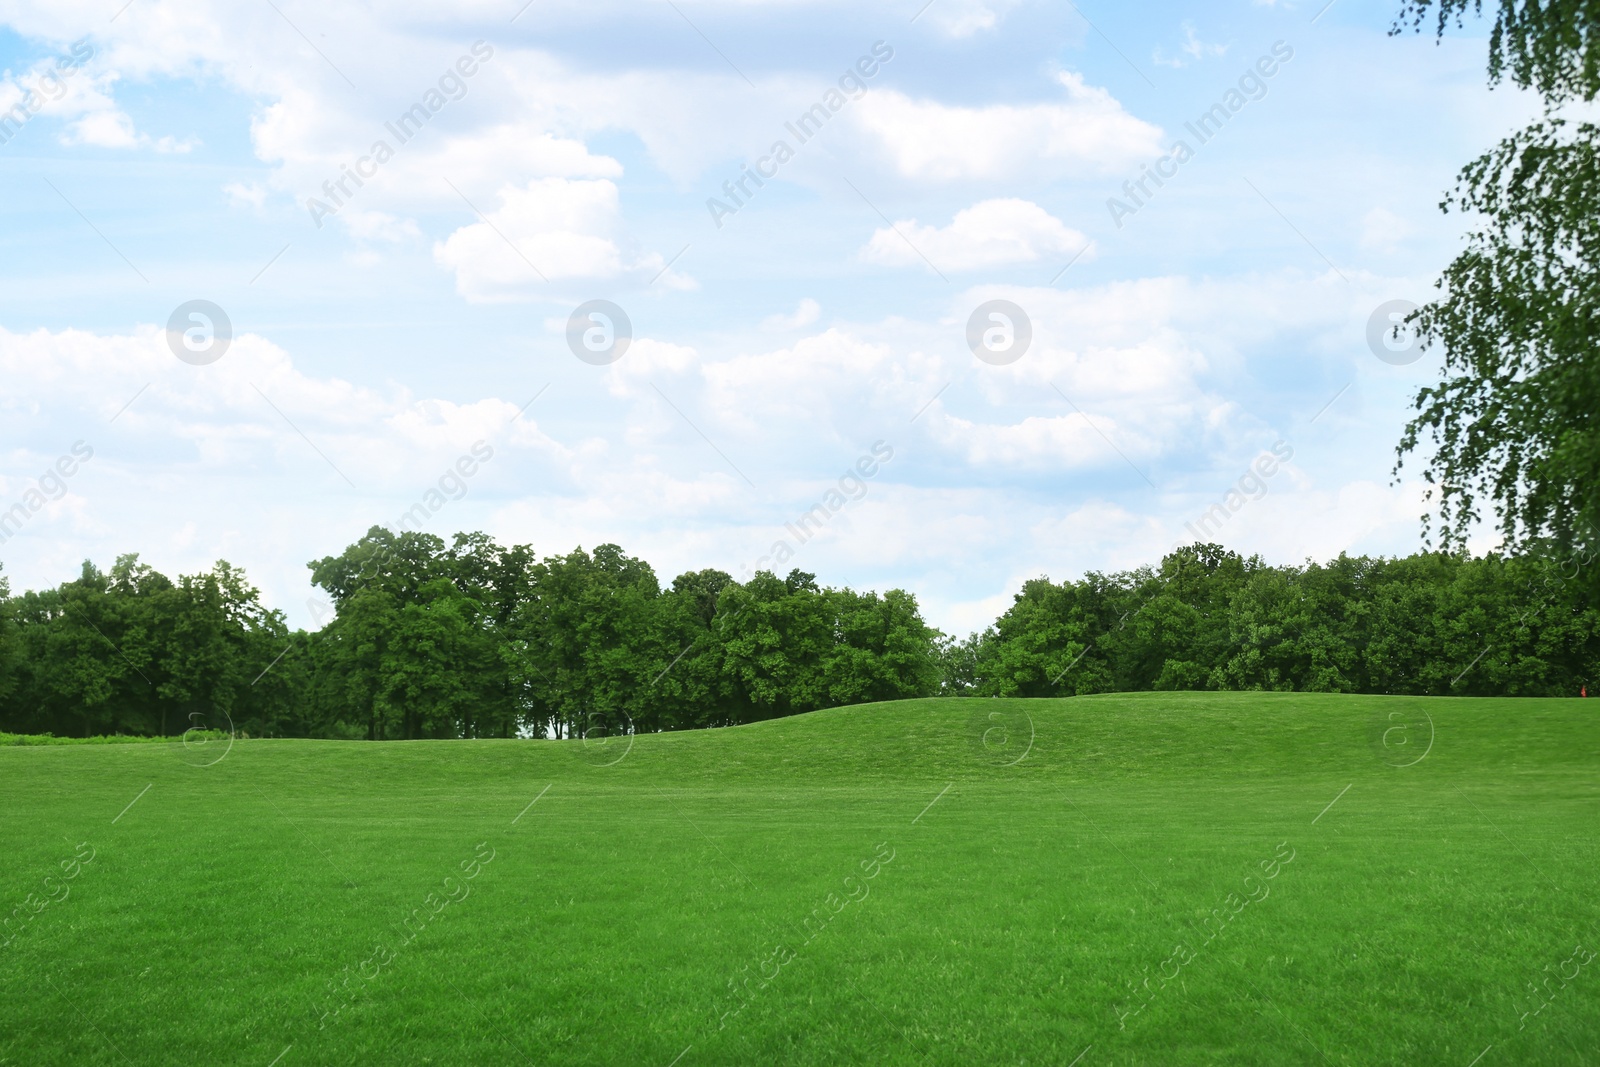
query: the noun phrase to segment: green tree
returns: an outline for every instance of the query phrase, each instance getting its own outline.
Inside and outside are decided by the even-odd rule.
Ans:
[[[491,643],[494,634],[482,625],[482,606],[461,592],[451,579],[439,578],[424,585],[413,599],[387,619],[386,646],[378,664],[376,697],[402,739],[467,737],[477,735],[477,721],[485,697],[478,685],[484,674],[500,665]]]
[[[337,556],[330,556],[308,564],[313,584],[326,590],[333,599],[336,608],[362,591],[384,591],[404,602],[414,598],[425,584],[437,578],[451,576],[444,542],[436,536],[413,531],[395,533],[383,527],[373,525],[364,536]]]
[[[1026,581],[1009,608],[977,644],[972,668],[978,693],[985,696],[1057,696],[1102,691],[1112,686],[1105,656],[1097,654],[1104,635],[1122,622],[1113,610],[1104,584],[1093,574],[1082,582],[1053,584],[1046,577]]]
[[[16,607],[11,597],[9,582],[3,572],[3,565],[0,565],[0,709],[5,707],[16,686],[17,660],[20,654],[20,644],[18,627],[16,621]]]
[[[1228,607],[1232,652],[1214,676],[1215,688],[1241,690],[1291,690],[1325,692],[1352,692],[1360,690],[1362,670],[1361,610],[1357,585],[1362,571],[1361,562],[1342,556],[1327,568],[1312,563],[1305,568],[1263,568],[1255,570],[1233,596]]]
[[[14,703],[26,731],[80,735],[158,732],[159,720],[152,675],[156,675],[151,637],[149,598],[172,587],[169,581],[137,563],[137,556],[120,556],[110,576],[86,561],[78,578],[53,590],[25,593],[18,603],[18,617],[23,626],[23,674]]]
[[[730,709],[741,722],[782,716],[846,704],[931,695],[938,692],[941,678],[937,632],[925,624],[913,595],[896,589],[882,595],[819,587],[815,575],[795,569],[782,581],[769,571],[758,572],[746,585],[730,584],[718,600],[718,633],[724,673],[739,693]]]
[[[636,728],[640,719],[648,719],[646,702],[652,677],[666,662],[652,635],[651,612],[661,590],[649,564],[626,555],[617,545],[599,545],[591,555],[580,548],[567,555],[549,558],[532,568],[533,580],[528,598],[521,604],[511,628],[512,647],[507,651],[513,675],[525,698],[530,723],[557,736],[582,736],[587,730],[616,733]]]
[[[1140,570],[1124,585],[1133,595],[1102,643],[1113,666],[1111,681],[1117,690],[1212,688],[1218,684],[1215,675],[1233,642],[1229,624],[1229,605],[1235,591],[1263,564],[1257,558],[1247,560],[1217,544],[1197,544],[1177,549],[1163,558],[1158,571]]]
[[[891,590],[881,596],[874,592],[859,593],[848,589],[830,589],[823,595],[834,619],[834,644],[824,660],[822,671],[828,707],[932,695],[938,691],[940,675],[936,644],[939,634],[923,621],[915,597],[902,590]]]
[[[727,620],[722,632],[723,664],[743,697],[739,722],[773,718],[829,706],[823,666],[834,641],[831,614],[813,575],[795,569],[785,581],[766,571],[758,572],[747,584],[733,586],[725,595]]]
[[[384,674],[397,627],[400,604],[394,595],[381,589],[354,591],[343,598],[336,618],[308,644],[313,665],[310,694],[313,709],[309,726],[313,735],[381,740],[398,735],[399,727],[394,711],[385,698]]]
[[[669,730],[730,725],[741,721],[741,703],[737,688],[723,670],[724,652],[722,641],[729,615],[723,613],[723,593],[734,584],[730,575],[720,570],[708,569],[679,575],[655,602],[653,616],[654,632],[650,647],[660,659],[649,681],[646,702],[649,714],[638,723],[640,729]],[[737,598],[730,597],[726,602],[730,613]]]
[[[274,732],[280,716],[273,697],[282,693],[276,684],[260,690],[254,685],[291,643],[282,613],[262,607],[258,591],[250,585],[242,571],[220,560],[210,573],[180,577],[177,584],[157,591],[150,606],[156,648],[154,693],[161,734],[179,733],[193,725],[216,729],[233,728],[258,735]]]
[[[447,555],[447,567],[457,588],[477,605],[473,623],[479,637],[469,676],[474,697],[462,728],[468,737],[513,737],[520,731],[526,714],[521,690],[513,678],[513,660],[506,652],[519,606],[531,596],[536,578],[536,557],[530,545],[502,547],[484,533],[457,534]]]
[[[1535,89],[1555,104],[1573,100],[1592,101],[1600,90],[1600,7],[1591,0],[1499,0],[1489,41],[1488,69],[1491,82],[1498,82],[1509,74],[1516,86]],[[1408,18],[1411,30],[1420,31],[1431,13],[1436,16],[1436,33],[1442,38],[1453,18],[1458,26],[1467,12],[1480,13],[1484,0],[1407,0],[1391,32],[1395,35],[1405,30]]]
[[[1442,547],[1460,546],[1488,507],[1512,549],[1549,538],[1568,555],[1600,550],[1600,500],[1594,490],[1600,483],[1600,127],[1560,116],[1563,106],[1591,104],[1600,88],[1600,7],[1593,0],[1500,0],[1490,40],[1489,74],[1543,94],[1547,117],[1517,133],[1465,167],[1442,207],[1467,213],[1475,220],[1465,248],[1443,273],[1440,296],[1413,315],[1420,338],[1443,348],[1445,372],[1441,383],[1418,391],[1414,416],[1399,443],[1397,473],[1412,453],[1428,452],[1423,469],[1432,511],[1424,530],[1436,528]],[[1394,30],[1419,27],[1430,12],[1436,13],[1438,34],[1469,10],[1469,0],[1415,0],[1405,5]]]
[[[78,578],[53,590],[26,593],[7,602],[5,615],[15,620],[16,679],[9,697],[0,694],[0,728],[67,734],[179,734],[194,726],[227,728],[230,720],[238,730],[259,734],[295,729],[295,703],[303,682],[290,670],[259,685],[265,671],[293,642],[280,613],[265,609],[243,572],[221,560],[209,573],[170,580],[131,555],[119,557],[108,574],[86,561]]]

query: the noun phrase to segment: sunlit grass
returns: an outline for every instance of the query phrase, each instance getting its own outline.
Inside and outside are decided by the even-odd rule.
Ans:
[[[799,1064],[1107,1064],[1471,1064],[1594,1063],[1600,1043],[1600,976],[1573,948],[1598,949],[1600,707],[1585,702],[1224,694],[1146,694],[1056,701],[915,701],[842,709],[733,729],[608,741],[224,742],[0,748],[0,917],[56,897],[0,935],[0,1064],[317,1063]]]

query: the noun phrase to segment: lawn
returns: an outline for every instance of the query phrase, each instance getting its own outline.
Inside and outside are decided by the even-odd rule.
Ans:
[[[0,747],[0,1003],[0,1064],[678,1064],[1446,1064],[1451,1066],[1600,1063],[1600,862],[1600,702],[1253,694],[1142,694],[1055,700],[924,700],[838,709],[743,727],[609,741],[233,742]]]

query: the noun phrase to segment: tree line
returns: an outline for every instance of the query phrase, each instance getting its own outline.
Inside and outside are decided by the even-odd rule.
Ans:
[[[1158,566],[1111,574],[1090,573],[1079,581],[1056,584],[1042,578],[1025,583],[1011,607],[988,630],[945,648],[946,691],[998,696],[1040,696],[1152,690],[1253,690],[1473,696],[1576,696],[1600,674],[1600,616],[1590,555],[1470,556],[1464,553],[1421,553],[1398,559],[1342,555],[1325,565],[1271,566],[1212,544],[1198,544],[1173,551]]]
[[[208,573],[170,579],[129,555],[50,590],[12,593],[0,574],[0,731],[24,734],[173,736],[194,728],[229,729],[255,736],[379,739],[592,735],[725,726],[843,705],[922,696],[1057,696],[1139,690],[1269,690],[1451,695],[1575,695],[1600,669],[1600,619],[1590,558],[1423,553],[1399,559],[1342,556],[1324,565],[1274,566],[1209,543],[1176,549],[1155,566],[1055,583],[1044,577],[1025,583],[1009,609],[986,630],[958,639],[926,625],[913,594],[820,586],[813,574],[759,572],[742,584],[720,570],[689,571],[663,587],[650,565],[612,544],[540,559],[529,546],[503,547],[482,532],[439,537],[375,527],[353,546],[310,564],[313,583],[327,595],[328,624],[316,631],[292,630],[236,567],[221,561]]]
[[[434,535],[375,527],[353,546],[310,564],[313,583],[327,595],[330,621],[316,632],[289,629],[282,612],[266,608],[238,569],[221,562],[208,574],[168,579],[131,556],[121,556],[107,573],[86,562],[79,577],[52,590],[11,595],[0,575],[0,731],[83,736],[112,733],[172,735],[192,728],[231,729],[257,736],[392,739],[577,735],[597,731],[657,731],[737,724],[833,706],[929,694],[940,690],[939,642],[910,593],[821,588],[813,575],[796,570],[783,579],[762,571],[742,585],[718,569],[685,573],[663,588],[651,566],[612,544],[539,559],[529,546],[503,547],[482,533],[458,534],[449,545]]]

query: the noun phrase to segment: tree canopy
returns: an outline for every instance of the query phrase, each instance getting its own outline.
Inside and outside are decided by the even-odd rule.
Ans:
[[[813,575],[794,570],[785,580],[761,571],[745,586],[718,569],[685,573],[664,589],[649,564],[610,544],[541,559],[527,546],[503,547],[482,533],[458,534],[449,545],[436,536],[375,527],[339,554],[309,563],[312,580],[331,600],[331,621],[318,632],[289,632],[280,613],[266,611],[240,571],[222,562],[210,574],[169,580],[131,556],[121,557],[107,576],[88,563],[79,577],[55,590],[13,596],[0,584],[0,731],[62,734],[174,734],[199,725],[265,735],[382,739],[590,735],[728,725],[850,703],[932,694],[940,685],[937,633],[924,623],[914,596],[896,589],[882,595],[820,586]]]
[[[1600,614],[1583,584],[1571,580],[1582,563],[1569,558],[1562,567],[1540,558],[1424,553],[1401,559],[1340,556],[1324,565],[1272,566],[1213,545],[1194,545],[1169,554],[1158,566],[1056,584],[1042,578],[1025,583],[1014,603],[987,631],[947,650],[949,689],[985,696],[1056,696],[1134,690],[1264,690],[1431,695],[1575,695],[1600,672]]]
[[[1208,543],[1175,550],[1155,566],[1061,582],[1029,580],[992,627],[961,640],[927,626],[914,595],[823,586],[812,573],[757,573],[745,584],[716,569],[687,572],[663,587],[649,564],[610,544],[541,558],[528,546],[503,547],[481,532],[441,538],[374,528],[341,553],[309,564],[313,579],[333,601],[331,620],[317,632],[292,631],[238,569],[222,561],[207,573],[171,580],[127,554],[105,572],[86,562],[78,577],[51,590],[13,595],[0,574],[0,732],[174,736],[199,726],[261,736],[391,739],[498,737],[589,737],[731,725],[838,706],[919,696],[1055,696],[1133,690],[1279,690],[1457,695],[1572,694],[1600,674],[1600,612],[1582,574],[1590,559],[1424,553],[1403,559],[1342,556],[1326,564],[1276,567]]]
[[[1489,42],[1488,70],[1491,81],[1497,82],[1508,75],[1518,87],[1535,89],[1551,102],[1592,101],[1600,90],[1600,4],[1594,0],[1498,0]],[[1435,30],[1441,38],[1454,20],[1459,27],[1467,13],[1481,14],[1484,0],[1407,0],[1392,30],[1397,33],[1409,28],[1420,32],[1431,14],[1435,16]]]
[[[1443,381],[1418,391],[1416,411],[1400,442],[1398,471],[1410,453],[1427,452],[1424,471],[1441,547],[1460,546],[1490,508],[1508,547],[1527,550],[1547,543],[1566,554],[1600,545],[1600,252],[1600,127],[1559,114],[1565,104],[1592,102],[1600,88],[1600,3],[1595,0],[1501,0],[1490,39],[1489,74],[1543,94],[1547,115],[1468,164],[1441,206],[1474,219],[1465,247],[1440,278],[1441,295],[1414,315],[1423,344],[1443,347]],[[1430,11],[1437,13],[1439,34],[1468,10],[1468,0],[1416,0],[1406,6],[1396,27],[1419,27]]]

